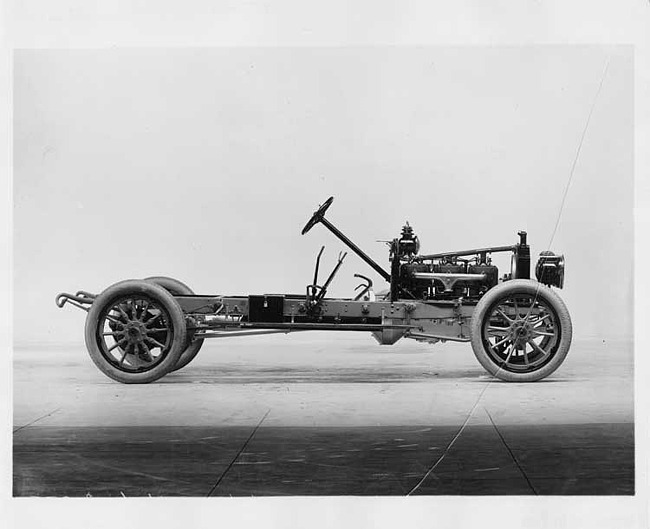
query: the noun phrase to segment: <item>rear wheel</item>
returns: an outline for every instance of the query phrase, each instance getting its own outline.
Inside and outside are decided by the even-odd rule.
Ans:
[[[109,377],[123,383],[146,383],[154,381],[165,375],[178,361],[186,343],[187,335],[184,315],[178,303],[168,291],[153,283],[140,280],[126,280],[111,286],[96,297],[87,315],[85,329],[85,342],[92,360],[101,371]]]
[[[178,280],[169,277],[159,276],[153,276],[144,279],[147,281],[158,285],[164,288],[173,295],[194,295],[194,292],[185,284]],[[188,333],[187,340],[187,344],[176,364],[172,367],[171,371],[176,371],[188,365],[198,354],[203,344],[203,339],[192,340],[192,333]]]
[[[572,335],[572,325],[568,310],[559,296],[546,285],[529,280],[511,280],[498,285],[483,296],[477,305],[471,321],[471,342],[476,357],[483,367],[493,375],[505,381],[526,382],[539,380],[551,374],[561,365],[569,351]]]

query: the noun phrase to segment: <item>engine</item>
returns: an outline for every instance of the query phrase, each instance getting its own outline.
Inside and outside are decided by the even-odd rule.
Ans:
[[[411,226],[406,222],[399,237],[390,241],[391,281],[391,299],[447,300],[461,298],[478,298],[491,288],[497,285],[499,280],[499,269],[492,264],[488,251],[477,251],[474,256],[470,253],[474,251],[426,256],[418,255],[420,243]],[[529,260],[529,253],[522,256],[522,263],[526,256]],[[527,244],[524,249],[528,250]]]

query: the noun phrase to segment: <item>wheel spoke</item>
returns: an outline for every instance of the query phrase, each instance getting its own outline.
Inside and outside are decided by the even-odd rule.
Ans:
[[[146,339],[145,340],[155,345],[156,346],[161,348],[161,350],[165,348],[165,345],[162,344],[156,340],[148,336],[144,338]]]
[[[535,332],[536,337],[539,336],[545,336],[554,337],[555,335],[556,334],[552,332],[548,332],[538,331],[534,329],[533,330],[534,334]]]
[[[128,346],[124,349],[123,354],[119,362],[119,365],[122,366],[125,359],[128,353],[129,346],[128,348]]]
[[[537,327],[542,324],[545,320],[551,317],[551,315],[550,314],[546,314],[546,315],[532,322],[533,327]]]
[[[120,303],[118,306],[117,304],[117,308],[122,315],[125,320],[127,321],[131,319],[126,313]]]
[[[511,319],[508,315],[503,312],[500,307],[497,307],[496,310],[501,316],[509,322],[511,323],[515,321],[516,320]]]
[[[533,348],[533,349],[539,353],[540,353],[545,356],[549,353],[546,351],[537,344],[537,343],[533,341],[535,340],[529,339],[528,342]]]
[[[510,340],[510,338],[509,337],[505,337],[505,338],[498,342],[497,342],[491,346],[493,349],[494,351],[494,347],[497,347]]]
[[[488,343],[489,346],[492,351],[495,355],[499,356],[499,352],[496,348],[504,342],[510,340],[507,338],[500,342],[493,344]],[[506,350],[507,351],[513,344],[511,343]]]
[[[138,312],[137,301],[136,299],[133,299],[131,303],[132,320],[139,320],[138,315],[137,317]]]
[[[510,351],[507,355],[505,359],[502,363],[502,365],[507,365],[509,361],[511,356],[515,349],[514,348],[514,343],[512,343],[506,350],[506,351]]]
[[[148,328],[147,331],[148,333],[157,332],[165,332],[169,330],[166,328]]]
[[[507,334],[509,329],[508,327],[502,327],[488,326],[486,330],[490,334],[500,336],[504,334],[504,333]]]
[[[524,364],[527,366],[529,366],[529,360],[528,353],[526,349],[525,344],[522,350],[523,354]]]
[[[104,332],[103,331],[102,336],[109,336],[109,335],[113,336],[120,335],[124,334],[123,331],[113,331],[109,332]]]
[[[147,343],[142,342],[142,345],[145,351],[149,362],[153,362],[154,360],[149,347],[145,344]]]
[[[106,313],[105,318],[112,322],[121,326],[124,326],[124,324],[122,321],[115,317],[108,314],[107,315]]]
[[[526,321],[527,322],[529,321],[537,302],[536,303],[536,299],[531,299],[531,303],[526,314],[522,319]]]
[[[109,352],[113,350],[122,344],[125,340],[124,338],[118,341],[108,349],[108,353]]]
[[[512,299],[514,305],[515,315],[515,320],[518,320],[519,318],[519,311],[516,299],[514,296]]]
[[[149,306],[149,302],[146,300],[144,300],[144,302],[141,308],[142,310],[141,316],[140,316],[139,320],[144,323],[144,319],[147,314],[147,313]]]

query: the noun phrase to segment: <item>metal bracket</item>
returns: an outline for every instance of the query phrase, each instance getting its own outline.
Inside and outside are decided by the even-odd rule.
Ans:
[[[67,303],[88,312],[90,308],[83,305],[91,305],[96,297],[96,295],[85,291],[76,291],[78,292],[74,295],[67,293],[61,293],[56,297],[55,301],[58,307],[61,308]]]
[[[365,280],[367,284],[360,284],[354,289],[357,290],[362,287],[361,292],[354,298],[354,302],[360,300],[365,294],[369,292],[373,285],[373,283],[371,279],[367,277],[360,274],[354,274],[354,278],[355,277]]]
[[[486,279],[486,275],[482,273],[480,274],[465,274],[441,273],[419,272],[414,272],[413,277],[417,279],[436,281],[440,281],[443,285],[445,289],[445,292],[452,292],[455,284],[459,281],[483,281]]]

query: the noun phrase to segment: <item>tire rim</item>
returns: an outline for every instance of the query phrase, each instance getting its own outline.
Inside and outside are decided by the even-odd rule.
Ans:
[[[526,373],[538,370],[548,363],[557,352],[561,339],[561,328],[558,315],[548,301],[539,294],[511,293],[494,302],[486,312],[487,316],[484,321],[481,335],[484,348],[492,362],[501,369],[516,373]]]
[[[121,371],[133,373],[147,372],[160,364],[169,353],[174,336],[170,315],[166,308],[158,301],[149,296],[141,295],[131,295],[118,298],[107,305],[99,315],[96,338],[101,353],[108,363]]]

